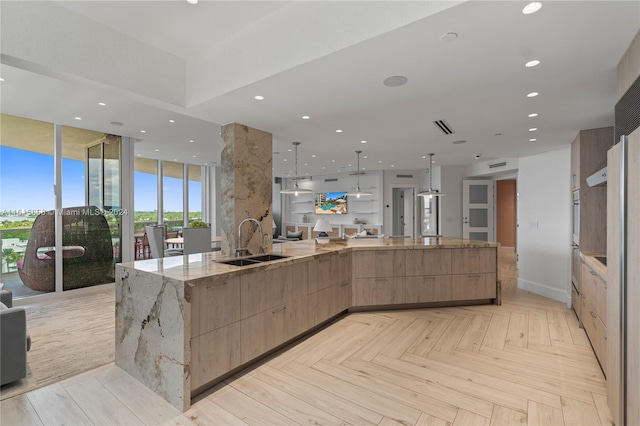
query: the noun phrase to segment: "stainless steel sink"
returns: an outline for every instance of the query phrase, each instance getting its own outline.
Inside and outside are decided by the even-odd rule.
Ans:
[[[218,263],[226,264],[236,266],[248,266],[283,259],[287,258],[291,256],[280,255],[276,254],[264,254],[245,258],[225,260],[215,261]]]

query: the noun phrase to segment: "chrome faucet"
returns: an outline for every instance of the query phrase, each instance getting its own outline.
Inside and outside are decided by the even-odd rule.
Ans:
[[[242,242],[242,225],[246,222],[254,222],[257,224],[261,238],[260,253],[264,253],[264,248],[263,244],[264,236],[263,230],[261,224],[258,220],[254,218],[248,217],[240,222],[238,226],[238,237],[236,249],[235,248],[236,257],[240,257],[244,255],[248,254],[248,249],[241,247]]]

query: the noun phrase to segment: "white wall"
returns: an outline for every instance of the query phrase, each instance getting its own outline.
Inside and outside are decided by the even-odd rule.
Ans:
[[[331,224],[353,224],[355,218],[365,220],[368,225],[382,225],[383,175],[381,171],[373,171],[359,176],[361,190],[372,192],[373,196],[363,197],[359,200],[354,197],[349,197],[347,204],[348,213],[344,215],[321,215],[329,220]],[[305,195],[300,194],[298,198],[292,195],[285,195],[282,199],[282,213],[283,223],[302,223],[304,214],[308,219],[308,223],[315,223],[319,216],[311,213],[314,209],[314,194]],[[357,176],[348,174],[337,174],[314,177],[310,180],[299,180],[298,184],[300,188],[312,190],[314,193],[348,191],[355,190],[357,183]],[[284,179],[282,188],[293,188],[293,179]],[[325,179],[337,179],[337,181],[325,181]],[[311,200],[307,203],[301,202],[305,200]],[[357,213],[359,212],[375,212],[373,213]]]
[[[467,174],[466,166],[442,166],[439,168],[434,166],[434,182],[436,180],[435,175],[439,175],[439,179],[441,183],[440,190],[444,195],[441,199],[442,230],[441,234],[446,237],[462,237],[462,194],[463,188],[462,181],[466,178]],[[434,183],[434,189],[438,188]],[[435,173],[439,169],[440,173]]]
[[[517,235],[518,240],[519,270],[518,287],[552,299],[564,302],[570,307],[570,269],[571,259],[570,236],[570,216],[571,212],[570,199],[570,146],[561,149],[519,159],[518,188],[518,219],[519,225]]]

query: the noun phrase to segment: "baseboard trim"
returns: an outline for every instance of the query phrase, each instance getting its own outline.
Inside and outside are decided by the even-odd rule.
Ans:
[[[566,291],[543,284],[529,281],[522,279],[518,279],[517,283],[517,287],[524,290],[564,303],[569,307],[571,306],[571,294]]]

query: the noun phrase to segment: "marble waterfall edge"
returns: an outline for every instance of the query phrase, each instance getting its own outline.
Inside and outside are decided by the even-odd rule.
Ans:
[[[185,298],[183,282],[118,265],[116,275],[116,338],[115,363],[122,369],[158,394],[181,411],[188,409],[190,398],[190,342],[191,310]],[[130,288],[135,284],[135,292]]]

